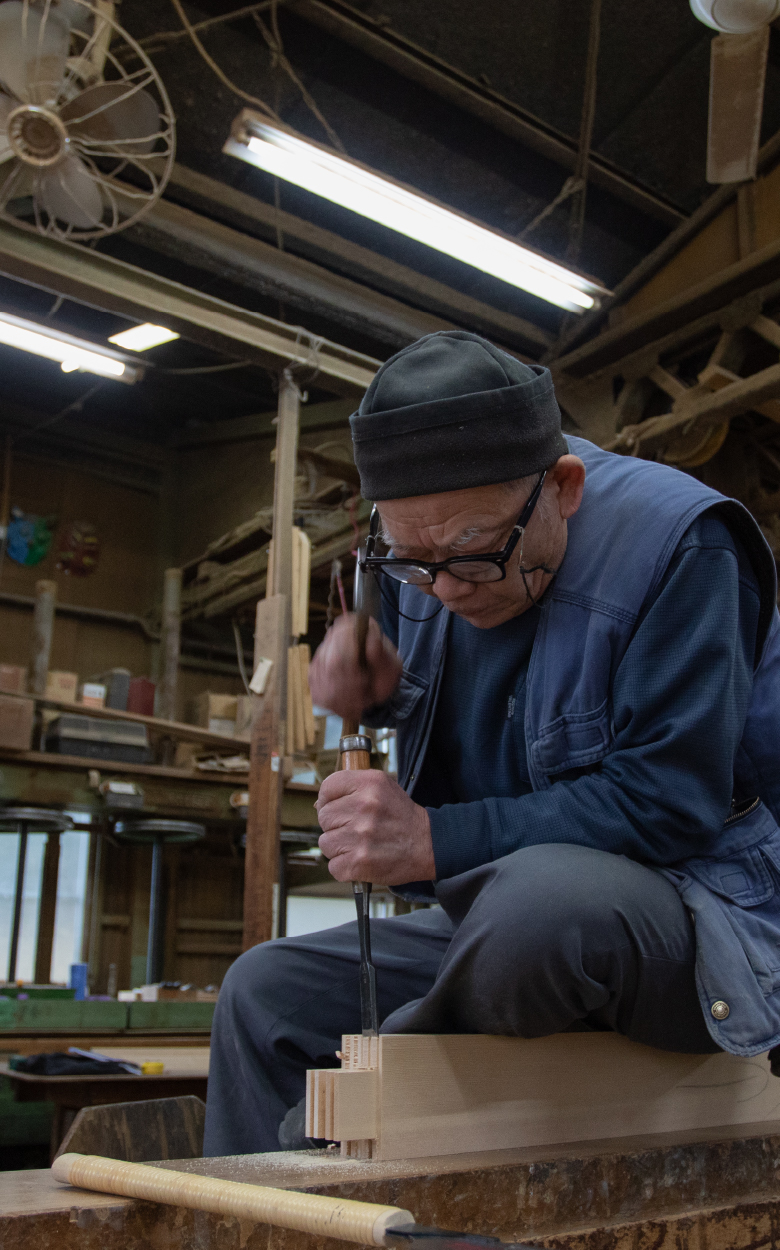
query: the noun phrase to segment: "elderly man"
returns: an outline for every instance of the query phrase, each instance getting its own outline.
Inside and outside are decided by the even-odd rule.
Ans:
[[[335,773],[319,792],[320,845],[336,880],[370,879],[440,906],[372,923],[382,1031],[474,1032],[537,1037],[565,1030],[614,1030],[639,1042],[676,1051],[754,1054],[780,1043],[780,637],[774,560],[747,510],[675,469],[603,452],[582,439],[564,438],[549,372],[519,362],[473,334],[445,331],[412,344],[381,367],[351,423],[364,497],[375,500],[387,553],[369,559],[383,592],[383,629],[372,623],[364,668],[360,668],[352,619],[338,619],[315,656],[310,678],[314,698],[338,713],[398,729],[399,782],[378,771]],[[358,942],[355,924],[265,944],[242,955],[226,977],[216,1011],[205,1152],[215,1155],[277,1148],[303,1144],[300,1107],[306,1068],[333,1065],[341,1034],[359,1030]]]

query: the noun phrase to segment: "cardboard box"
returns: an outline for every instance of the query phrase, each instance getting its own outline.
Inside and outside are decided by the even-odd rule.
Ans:
[[[105,706],[106,690],[105,684],[85,682],[82,687],[82,695],[81,702],[83,706],[90,707],[99,707],[101,708]]]
[[[0,694],[0,747],[22,750],[31,750],[34,719],[34,703],[32,699],[15,697]]]
[[[78,675],[72,672],[51,670],[47,673],[46,697],[53,700],[69,702],[76,702],[78,690]]]
[[[15,693],[25,693],[27,680],[27,669],[16,665],[0,663],[0,692]]]
[[[208,729],[212,733],[233,737],[236,735],[236,723],[239,700],[236,695],[218,694],[210,692],[203,692],[195,701],[195,718],[194,723]]]
[[[205,728],[209,726],[209,720],[216,719],[236,721],[237,697],[233,695],[204,692],[195,699],[195,723]]]

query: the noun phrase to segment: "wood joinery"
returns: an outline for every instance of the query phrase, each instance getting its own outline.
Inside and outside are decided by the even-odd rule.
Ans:
[[[342,1068],[310,1071],[307,1075],[306,1135],[340,1141],[342,1156],[387,1160],[628,1137],[644,1133],[684,1131],[775,1120],[780,1110],[780,1086],[770,1074],[767,1055],[746,1059],[724,1053],[713,1055],[681,1055],[646,1047],[614,1034],[561,1034],[535,1040],[477,1035],[409,1035],[383,1035],[376,1039],[351,1036],[343,1038]]]

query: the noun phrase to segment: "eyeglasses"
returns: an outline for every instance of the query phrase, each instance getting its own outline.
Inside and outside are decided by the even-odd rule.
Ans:
[[[445,571],[459,580],[476,583],[500,581],[506,579],[506,566],[523,534],[538,502],[547,472],[543,470],[507,541],[501,552],[455,556],[437,563],[378,556],[373,554],[376,543],[379,524],[379,515],[375,506],[372,512],[363,565],[377,572],[381,571],[399,582],[416,585],[433,585],[439,572]]]

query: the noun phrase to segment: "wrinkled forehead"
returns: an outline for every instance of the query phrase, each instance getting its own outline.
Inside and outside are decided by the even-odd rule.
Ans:
[[[434,548],[457,547],[484,535],[494,535],[513,522],[527,492],[520,484],[511,490],[507,483],[438,494],[377,502],[380,521],[380,533],[391,548]]]

